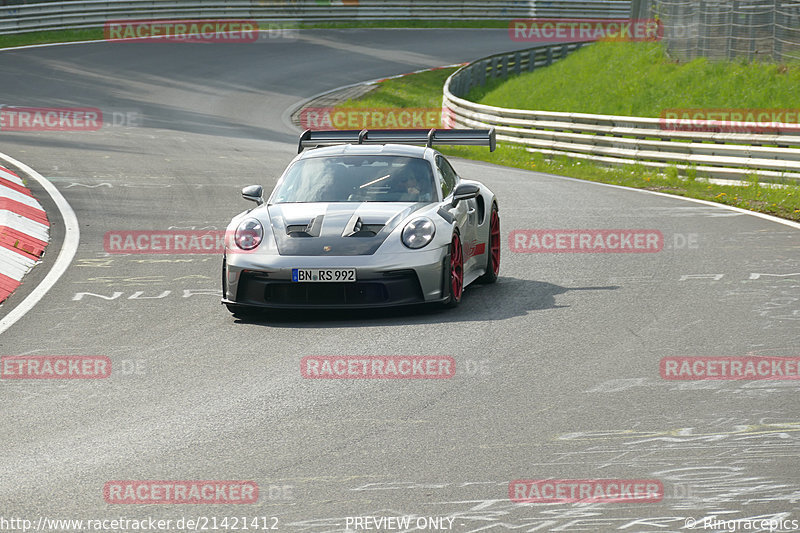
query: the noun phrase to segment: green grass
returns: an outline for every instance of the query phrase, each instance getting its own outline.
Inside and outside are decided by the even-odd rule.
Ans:
[[[690,170],[688,179],[679,178],[676,167],[671,167],[662,172],[639,165],[624,167],[607,167],[588,162],[561,157],[549,160],[538,153],[527,152],[524,148],[508,144],[499,144],[495,152],[490,153],[487,148],[473,147],[443,147],[441,151],[448,155],[483,161],[506,166],[588,180],[656,191],[711,201],[800,221],[800,185],[791,184],[781,189],[768,187],[751,177],[750,184],[741,186],[715,185],[695,178]],[[336,107],[344,108],[365,108],[398,107],[402,108],[441,107],[443,81],[455,70],[451,68],[422,73],[382,82],[375,90],[358,99],[347,101]]]
[[[91,28],[93,29],[75,30],[66,30],[50,31],[32,32],[20,34],[10,34],[0,35],[0,48],[4,48],[28,45],[79,41],[90,40],[103,40],[103,28]]]
[[[318,23],[303,23],[291,27],[308,28],[508,28],[509,20],[387,20],[385,21],[363,22],[340,22]]]
[[[581,49],[553,65],[504,80],[494,78],[485,86],[473,89],[466,99],[488,105],[524,109],[654,117],[659,117],[665,108],[797,108],[799,103],[800,63],[786,65],[734,62],[711,62],[703,58],[683,63],[669,59],[662,43],[602,42]]]
[[[388,107],[407,108],[411,107],[420,108],[432,107],[441,109],[442,103],[442,93],[444,82],[457,68],[447,68],[417,74],[389,80],[380,84],[377,89],[360,98],[348,100],[336,107],[347,108],[384,108]]]
[[[290,24],[261,24],[262,29],[296,28],[300,29],[377,28],[508,28],[508,21],[496,20],[420,20],[413,21],[392,20],[387,21],[361,22],[300,23]],[[0,48],[4,48],[28,45],[104,39],[103,28],[93,28],[81,30],[68,30],[29,32],[21,34],[10,34],[0,35]]]

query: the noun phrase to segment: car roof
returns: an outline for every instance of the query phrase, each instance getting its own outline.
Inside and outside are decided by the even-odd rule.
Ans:
[[[427,152],[429,148],[420,146],[395,144],[373,145],[340,144],[332,146],[309,149],[301,153],[298,159],[302,159],[325,156],[354,155],[376,155],[399,156],[418,158],[426,158]]]

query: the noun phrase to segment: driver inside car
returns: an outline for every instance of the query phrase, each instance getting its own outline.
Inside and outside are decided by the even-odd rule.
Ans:
[[[424,181],[418,180],[414,172],[407,168],[403,168],[393,176],[393,185],[392,190],[395,195],[395,201],[409,201],[413,202],[426,201],[431,201],[431,197],[429,187],[424,187]]]

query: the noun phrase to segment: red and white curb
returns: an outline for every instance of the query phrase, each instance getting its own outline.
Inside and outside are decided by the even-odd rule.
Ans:
[[[21,283],[22,278],[39,261],[49,240],[49,224],[45,211],[24,185],[21,178],[11,171],[0,166],[0,302],[4,301]]]
[[[58,213],[59,222],[64,225],[64,239],[54,261],[42,280],[28,292],[24,299],[0,318],[0,335],[10,328],[36,306],[67,271],[78,249],[80,240],[80,229],[76,214],[70,205],[54,185],[31,167],[20,161],[0,152],[0,161],[19,169],[25,175],[36,182],[51,198]],[[21,181],[10,179],[19,185]],[[50,250],[50,254],[56,254],[56,250]]]

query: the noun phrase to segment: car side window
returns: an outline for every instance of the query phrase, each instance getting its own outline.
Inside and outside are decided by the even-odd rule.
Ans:
[[[442,197],[445,198],[454,190],[457,179],[457,176],[453,168],[445,158],[441,156],[437,156],[437,166],[442,176],[441,186],[442,192]]]

